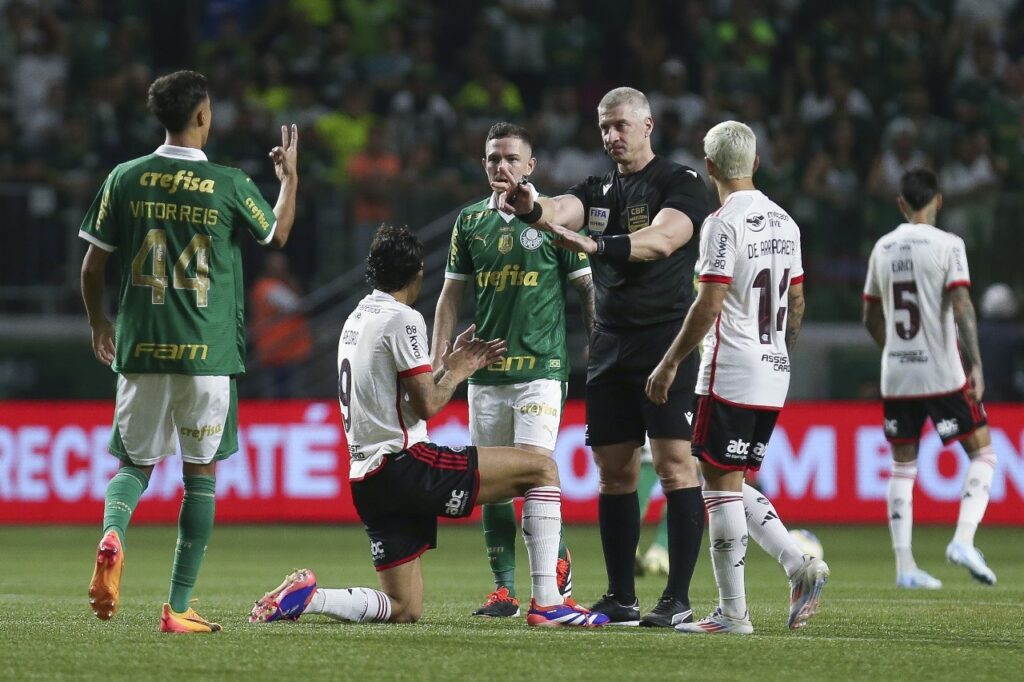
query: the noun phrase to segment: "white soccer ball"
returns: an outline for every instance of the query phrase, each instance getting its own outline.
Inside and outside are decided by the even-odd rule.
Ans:
[[[800,549],[801,552],[818,558],[823,558],[823,547],[820,541],[815,534],[806,529],[794,529],[789,532],[791,537]]]

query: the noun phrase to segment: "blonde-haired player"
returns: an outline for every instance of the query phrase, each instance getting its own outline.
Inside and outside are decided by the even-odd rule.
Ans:
[[[815,612],[830,571],[822,559],[802,554],[765,496],[743,482],[746,470],[758,471],[788,390],[790,370],[789,354],[798,336],[804,308],[799,228],[788,213],[755,188],[752,177],[758,166],[755,135],[747,125],[728,120],[710,129],[705,138],[706,167],[724,205],[703,222],[698,265],[699,292],[677,337],[647,381],[647,394],[656,404],[664,401],[678,366],[703,339],[704,345],[696,389],[698,399],[693,435],[693,455],[701,460],[713,566],[720,594],[719,608],[699,621],[676,625],[677,632],[750,634],[754,630],[745,605],[744,566],[748,534],[784,566],[791,583],[789,628],[801,628]]]

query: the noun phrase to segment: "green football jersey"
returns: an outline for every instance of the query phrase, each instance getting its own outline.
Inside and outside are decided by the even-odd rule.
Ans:
[[[495,208],[493,197],[473,204],[462,210],[453,228],[446,269],[446,278],[470,281],[475,285],[475,318],[477,336],[489,339],[504,338],[508,344],[506,358],[476,372],[468,381],[478,384],[506,384],[542,379],[568,380],[569,368],[565,339],[565,291],[568,280],[591,273],[587,255],[570,252],[554,245],[550,233],[539,230],[514,217],[507,219]]]
[[[250,179],[240,170],[210,163],[199,150],[163,145],[155,153],[118,165],[109,175],[83,221],[79,235],[98,247],[121,255],[119,305],[116,323],[116,350],[113,370],[122,373],[166,373],[196,375],[232,375],[245,372],[244,292],[240,243],[246,231],[262,244],[270,243],[275,223],[273,210]]]

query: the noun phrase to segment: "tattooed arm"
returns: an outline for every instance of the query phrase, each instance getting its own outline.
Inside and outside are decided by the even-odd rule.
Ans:
[[[788,352],[792,354],[800,331],[805,308],[805,302],[803,292],[803,283],[790,285],[788,295],[789,307],[787,315],[785,338],[786,347]]]
[[[982,372],[982,362],[979,345],[977,320],[974,307],[971,301],[968,289],[963,286],[957,286],[946,294],[952,306],[954,318],[958,334],[960,350],[969,371],[969,380],[973,390],[975,400],[980,401],[984,392],[984,382]]]
[[[570,282],[576,290],[579,296],[582,309],[584,328],[586,332],[588,343],[593,331],[596,316],[595,299],[595,290],[593,282],[593,278],[591,274],[586,274],[571,280]]]

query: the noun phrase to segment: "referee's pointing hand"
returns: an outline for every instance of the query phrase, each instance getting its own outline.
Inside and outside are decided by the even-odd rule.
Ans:
[[[498,175],[492,184],[492,188],[498,193],[498,205],[501,210],[507,213],[513,213],[517,215],[522,215],[530,212],[534,208],[533,188],[530,183],[522,183],[517,180],[508,166],[503,165],[498,171]]]

